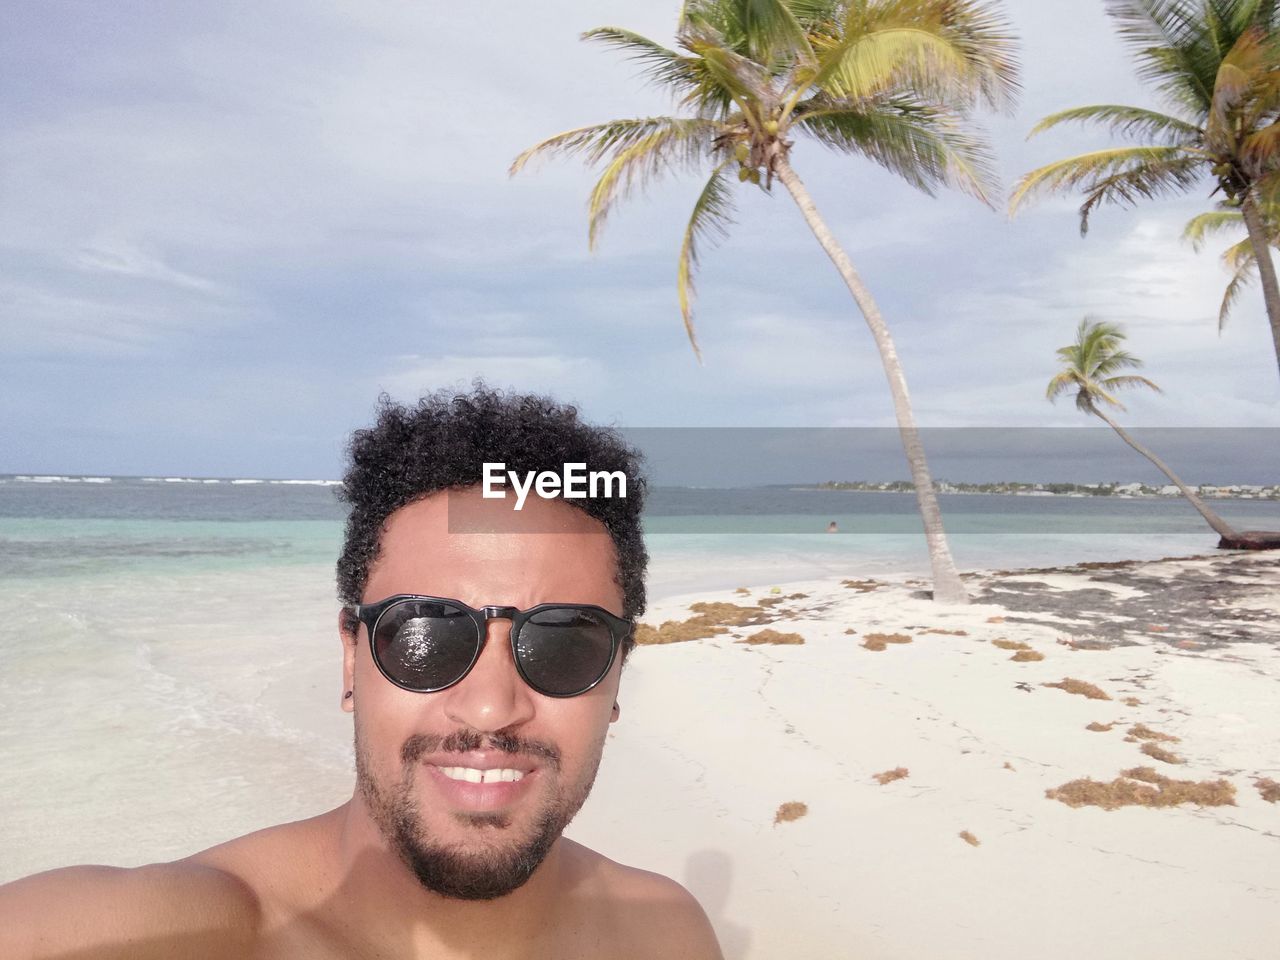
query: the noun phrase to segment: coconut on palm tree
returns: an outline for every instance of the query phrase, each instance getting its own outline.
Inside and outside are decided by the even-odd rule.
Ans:
[[[732,189],[737,182],[769,192],[776,180],[783,184],[847,286],[870,329],[883,362],[923,521],[933,570],[935,599],[961,603],[967,598],[949,550],[932,481],[910,403],[906,379],[890,332],[870,291],[831,232],[792,164],[792,149],[801,138],[878,163],[928,194],[941,185],[954,186],[988,203],[994,182],[989,150],[968,122],[976,104],[1005,105],[1017,90],[1012,38],[990,3],[973,0],[687,0],[679,17],[676,51],[620,27],[603,27],[582,35],[618,48],[640,63],[647,77],[675,94],[680,115],[607,121],[554,135],[521,154],[512,165],[513,175],[534,157],[564,153],[604,167],[589,202],[589,242],[594,247],[601,227],[619,199],[671,171],[710,171],[684,231],[676,270],[680,307],[690,343],[701,361],[692,317],[693,277],[703,245],[726,235],[734,213]]]
[[[1074,393],[1077,408],[1104,421],[1132,448],[1145,457],[1159,469],[1226,542],[1236,540],[1240,536],[1193,491],[1156,455],[1136,440],[1107,414],[1106,408],[1125,410],[1123,405],[1114,395],[1121,390],[1145,387],[1157,391],[1161,389],[1146,377],[1122,372],[1142,366],[1142,361],[1122,349],[1126,336],[1118,325],[1086,320],[1080,321],[1074,342],[1057,350],[1057,355],[1064,367],[1049,381],[1045,396],[1051,401]]]
[[[1085,199],[1080,209],[1081,233],[1086,232],[1091,211],[1101,203],[1131,205],[1143,199],[1189,191],[1208,181],[1229,207],[1240,209],[1261,281],[1277,362],[1280,369],[1280,289],[1270,251],[1264,212],[1280,192],[1280,17],[1276,0],[1108,0],[1107,7],[1122,37],[1134,50],[1141,79],[1151,82],[1171,112],[1119,105],[1094,105],[1065,110],[1044,118],[1030,132],[1034,135],[1067,122],[1079,121],[1109,127],[1113,133],[1138,139],[1140,144],[1094,151],[1043,166],[1023,176],[1010,198],[1011,213],[1035,194],[1082,190]]]

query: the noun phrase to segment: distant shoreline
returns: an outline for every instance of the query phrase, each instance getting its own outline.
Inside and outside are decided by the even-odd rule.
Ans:
[[[1109,497],[1119,499],[1168,499],[1181,497],[1180,491],[1173,485],[1158,486],[1136,482],[1088,484],[1011,482],[972,483],[934,480],[935,492],[942,494],[1085,498],[1092,497]],[[14,483],[41,486],[70,485],[106,485],[117,482],[165,485],[302,486],[330,487],[341,486],[342,480],[324,479],[89,475],[24,473],[20,474],[0,474],[0,484]],[[829,481],[813,484],[765,484],[800,491],[857,492],[910,494],[915,491],[909,480],[889,481]],[[1243,484],[1212,484],[1190,485],[1192,490],[1205,499],[1230,499],[1280,501],[1280,483],[1271,485]],[[674,484],[664,486],[670,489],[705,489]]]
[[[1046,497],[1069,497],[1076,498],[1099,497],[1168,499],[1183,496],[1173,484],[1158,486],[1136,482],[1091,484],[1002,482],[986,483],[970,483],[934,480],[935,492],[945,494],[977,494]],[[1280,500],[1280,485],[1212,484],[1192,485],[1188,487],[1201,497],[1213,499],[1237,499]],[[790,489],[841,492],[911,493],[915,490],[910,482],[902,480],[887,482],[851,481],[829,481],[817,484],[793,485]]]

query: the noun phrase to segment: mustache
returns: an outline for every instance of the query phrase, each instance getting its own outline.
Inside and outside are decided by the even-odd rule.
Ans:
[[[447,735],[429,734],[415,734],[406,739],[400,751],[402,763],[406,765],[418,762],[423,756],[435,753],[462,753],[490,749],[509,754],[530,756],[543,760],[558,771],[562,754],[553,745],[540,741],[522,738],[509,733],[499,732],[484,734],[474,730],[460,729]]]

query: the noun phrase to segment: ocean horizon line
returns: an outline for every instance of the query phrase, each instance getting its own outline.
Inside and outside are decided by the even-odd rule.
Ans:
[[[79,474],[26,472],[22,473],[0,473],[0,484],[10,483],[44,485],[104,485],[118,482],[175,485],[209,485],[252,486],[256,485],[337,487],[343,483],[341,479],[220,476]],[[978,494],[1035,496],[1089,496],[1083,490],[1087,488],[1108,488],[1117,496],[1153,496],[1139,491],[1163,489],[1162,496],[1176,496],[1181,494],[1168,492],[1171,485],[1137,481],[1106,481],[1090,484],[1059,480],[1026,480],[954,481],[940,476],[934,480],[937,493],[967,495]],[[879,480],[804,481],[746,484],[651,484],[652,489],[683,490],[797,490],[836,493],[889,493],[912,495],[911,481],[901,478]],[[1220,491],[1219,496],[1250,496],[1266,492],[1271,499],[1280,495],[1280,482],[1268,484],[1248,484],[1235,482],[1189,483],[1192,490]],[[1043,489],[1051,486],[1069,486],[1077,489],[1071,493]],[[1006,488],[981,490],[977,487]]]

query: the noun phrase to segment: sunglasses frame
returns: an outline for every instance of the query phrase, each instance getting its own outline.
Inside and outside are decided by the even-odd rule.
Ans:
[[[372,659],[381,674],[396,687],[415,693],[438,693],[458,684],[468,676],[478,660],[487,641],[487,621],[494,619],[507,619],[512,622],[508,634],[513,663],[523,682],[537,693],[551,698],[564,699],[582,695],[597,686],[609,673],[620,649],[634,629],[634,621],[620,617],[601,607],[589,604],[563,603],[543,603],[524,610],[510,606],[492,605],[476,608],[455,599],[415,594],[396,594],[373,603],[351,604],[345,606],[366,629]],[[407,686],[391,676],[380,661],[374,640],[378,623],[387,612],[399,604],[407,601],[423,601],[449,605],[468,615],[476,627],[475,648],[470,662],[457,678],[444,686],[426,689]],[[598,677],[587,686],[569,693],[547,692],[532,682],[526,673],[517,652],[517,643],[521,629],[534,615],[547,609],[588,611],[600,617],[609,628],[611,644],[608,662]]]

